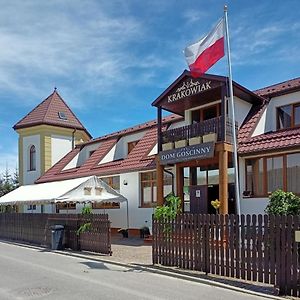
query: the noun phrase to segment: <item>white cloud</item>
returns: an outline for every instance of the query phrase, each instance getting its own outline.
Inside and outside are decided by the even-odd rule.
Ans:
[[[8,91],[20,95],[26,93],[29,97],[23,100],[31,102],[30,97],[36,97],[41,95],[41,90],[49,89],[49,83],[59,86],[59,82],[65,82],[66,86],[71,81],[73,86],[79,84],[83,89],[97,88],[99,93],[105,93],[112,83],[121,84],[128,80],[125,76],[120,76],[137,61],[129,47],[142,37],[143,25],[133,16],[113,16],[108,12],[101,8],[102,2],[85,2],[90,5],[84,5],[79,1],[66,2],[66,5],[58,1],[37,3],[36,1],[16,2],[2,7],[0,14],[0,45],[6,45],[0,48],[0,88],[3,92]],[[72,12],[60,7],[69,5]],[[35,86],[36,82],[40,83]]]
[[[194,23],[199,22],[199,23],[209,16],[210,15],[202,10],[201,12],[199,9],[188,9],[183,12],[183,16],[186,22],[190,23]]]

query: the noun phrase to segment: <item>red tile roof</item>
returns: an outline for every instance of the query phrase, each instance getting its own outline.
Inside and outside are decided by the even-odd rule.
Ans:
[[[266,133],[258,136],[253,137],[239,145],[238,153],[242,155],[259,153],[267,151],[270,152],[270,151],[286,149],[300,146],[300,132],[299,128],[290,128],[292,129],[287,129],[275,132]]]
[[[98,139],[97,140],[100,144],[97,150],[86,161],[82,166],[63,171],[64,167],[88,144],[79,144],[74,150],[69,153],[37,180],[36,183],[38,183],[68,179],[87,176],[96,175],[101,176],[122,173],[137,170],[151,169],[155,168],[155,156],[148,156],[148,154],[156,144],[157,140],[157,127],[152,125],[152,122],[148,129],[145,130],[145,134],[143,137],[129,154],[127,158],[121,160],[104,163],[99,165],[99,163],[117,142],[120,135],[118,136],[113,135],[106,138]]]
[[[15,129],[25,128],[29,127],[43,124],[57,126],[61,127],[74,128],[84,130],[91,138],[91,136],[82,124],[69,107],[61,97],[55,89],[54,92],[43,101],[30,112],[23,118],[12,127]],[[66,117],[66,120],[59,118],[59,112],[63,112]]]
[[[153,120],[138,125],[91,140],[78,146],[63,158],[36,181],[37,183],[60,180],[93,175],[103,176],[135,171],[151,169],[155,169],[155,156],[148,156],[148,154],[157,142],[157,121]],[[279,149],[289,149],[296,146],[300,146],[300,129],[292,129],[268,133],[253,137],[251,136],[268,104],[268,100],[265,100],[263,104],[253,106],[239,130],[238,136],[239,148],[239,154],[244,155],[259,153],[266,151],[270,152]],[[104,163],[99,165],[100,162],[121,137],[142,130],[146,133],[126,158],[120,160]],[[99,147],[85,163],[79,167],[67,170],[62,170],[79,152],[84,147],[90,144],[99,142]],[[259,95],[267,98],[276,94],[293,90],[300,87],[297,82],[298,78],[290,81],[255,91]],[[167,125],[176,121],[181,121],[183,118],[177,115],[171,115],[163,118],[163,124]]]
[[[241,143],[248,140],[253,132],[262,114],[266,108],[266,103],[263,104],[259,106],[253,106],[239,129],[238,134],[238,139],[239,143]]]
[[[295,91],[300,91],[300,77],[289,80],[279,83],[256,90],[254,93],[260,96],[269,98],[282,95],[285,94]]]
[[[157,122],[157,120],[156,119],[141,124],[115,132],[106,135],[93,139],[84,143],[84,145],[95,143],[106,139],[109,138],[118,136],[119,137],[124,135],[131,134],[138,131],[144,130],[153,126],[156,126]],[[167,124],[172,123],[178,121],[185,120],[182,116],[174,114],[172,114],[162,118],[162,124]]]

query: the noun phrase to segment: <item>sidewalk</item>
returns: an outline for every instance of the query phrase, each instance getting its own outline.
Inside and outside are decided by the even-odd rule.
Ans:
[[[271,299],[284,299],[277,296],[278,292],[273,286],[256,282],[252,282],[244,280],[238,280],[233,278],[223,277],[215,275],[206,275],[205,273],[197,271],[186,270],[175,267],[167,267],[160,265],[152,265],[152,246],[145,244],[143,240],[139,238],[125,238],[116,236],[112,236],[112,256],[101,255],[88,252],[77,252],[76,255],[81,253],[90,257],[104,261],[124,266],[129,266],[138,269],[164,275],[171,276],[176,278],[198,282],[246,293],[252,294]]]
[[[277,291],[273,286],[242,280],[212,275],[207,275],[203,272],[186,270],[175,267],[167,267],[160,265],[152,265],[152,246],[144,244],[143,240],[136,238],[124,238],[114,237],[112,240],[112,256],[85,251],[59,250],[51,250],[38,246],[10,241],[3,241],[3,242],[17,245],[23,247],[38,249],[42,251],[47,251],[56,253],[60,255],[64,255],[88,259],[92,261],[105,263],[105,262],[121,266],[135,270],[150,272],[179,279],[192,281],[244,293],[259,296],[262,298],[282,300],[293,299],[290,297],[287,298],[277,297]]]
[[[127,264],[131,264],[152,265],[152,248],[151,244],[144,244],[144,239],[131,237],[132,238],[125,238],[116,236],[112,236],[112,256],[105,256],[104,259],[106,260],[123,263]]]

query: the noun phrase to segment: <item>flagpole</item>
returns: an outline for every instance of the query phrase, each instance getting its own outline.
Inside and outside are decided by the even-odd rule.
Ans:
[[[231,63],[230,48],[229,35],[228,24],[227,9],[227,5],[225,5],[224,8],[225,32],[226,31],[227,53],[228,66],[229,80],[230,105],[231,108],[232,124],[233,141],[234,161],[235,185],[236,208],[236,211],[239,216],[241,214],[240,201],[239,181],[238,168],[237,146],[237,139],[235,123],[235,111],[234,106],[233,91],[232,76]]]

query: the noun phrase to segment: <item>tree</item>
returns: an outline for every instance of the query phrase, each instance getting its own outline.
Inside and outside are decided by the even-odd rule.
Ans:
[[[8,193],[18,187],[19,185],[18,173],[16,169],[16,171],[13,176],[10,174],[8,168],[6,168],[5,172],[1,175],[0,176],[0,197]]]

